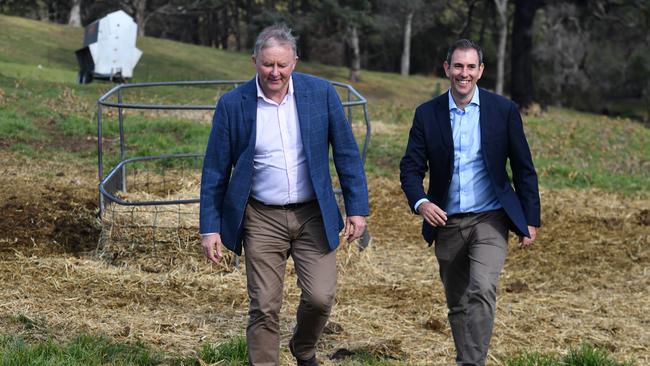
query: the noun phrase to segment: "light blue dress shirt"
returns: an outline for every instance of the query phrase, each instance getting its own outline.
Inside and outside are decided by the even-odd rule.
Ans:
[[[448,215],[471,212],[483,212],[498,209],[502,207],[497,198],[490,180],[481,151],[480,106],[479,91],[477,87],[470,103],[462,110],[457,107],[450,92],[449,95],[449,109],[454,147],[454,170],[449,190],[447,203],[445,210]]]
[[[449,109],[454,148],[454,169],[448,193],[447,204],[443,208],[449,216],[460,213],[474,213],[495,210],[502,207],[496,196],[488,174],[481,150],[480,108],[479,89],[477,87],[469,104],[465,106],[464,110],[458,108],[449,91]],[[424,199],[416,203],[416,211],[421,203],[428,200]]]

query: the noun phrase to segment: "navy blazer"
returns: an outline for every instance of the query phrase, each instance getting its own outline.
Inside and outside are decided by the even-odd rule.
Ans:
[[[221,96],[217,104],[203,164],[200,199],[200,233],[220,233],[223,244],[240,256],[242,249],[242,225],[253,179],[253,161],[256,139],[257,95],[256,78]],[[333,159],[343,193],[346,215],[369,215],[367,183],[359,150],[337,93],[330,82],[308,75],[294,72],[292,76],[294,87],[294,94],[300,127],[301,136],[312,185],[319,204],[330,250],[334,250],[339,244],[339,233],[344,225],[333,191],[329,167],[329,148],[331,144]]]
[[[481,151],[489,177],[498,199],[510,220],[510,229],[519,235],[529,236],[528,225],[540,227],[540,200],[538,188],[538,182],[529,147],[524,133],[522,121],[516,105],[508,99],[480,88],[480,109]],[[426,198],[443,209],[446,205],[448,192],[454,168],[454,150],[447,92],[419,106],[416,110],[405,154],[400,163],[400,180],[411,209],[415,213],[414,206],[420,199]],[[437,229],[423,220],[422,234],[429,245],[436,239]],[[425,195],[423,185],[423,180],[428,166],[429,186]],[[506,163],[509,158],[512,175],[512,184],[506,170]]]

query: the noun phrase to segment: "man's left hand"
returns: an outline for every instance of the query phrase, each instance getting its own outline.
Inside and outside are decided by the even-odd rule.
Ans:
[[[536,238],[537,232],[537,228],[533,226],[528,226],[528,230],[530,235],[530,237],[523,236],[519,236],[519,247],[523,249],[528,247],[532,245]]]
[[[364,216],[347,216],[345,224],[344,235],[348,243],[349,243],[359,238],[363,233],[366,227],[366,220]]]

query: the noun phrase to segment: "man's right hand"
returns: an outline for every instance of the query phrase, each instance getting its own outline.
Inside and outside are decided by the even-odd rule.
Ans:
[[[209,260],[216,264],[218,264],[222,257],[222,245],[221,238],[219,232],[214,234],[202,235],[201,242],[202,247],[205,255]]]
[[[418,207],[418,212],[424,219],[427,223],[434,227],[444,226],[447,220],[447,216],[446,212],[436,205],[429,201],[421,203]]]

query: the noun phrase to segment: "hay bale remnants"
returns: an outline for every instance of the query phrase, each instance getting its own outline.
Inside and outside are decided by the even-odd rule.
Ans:
[[[247,302],[244,268],[236,269],[228,259],[220,266],[212,266],[202,259],[196,225],[182,219],[175,235],[182,240],[157,241],[155,248],[146,230],[136,242],[96,247],[101,225],[95,220],[97,196],[94,171],[81,167],[59,166],[53,161],[16,161],[2,152],[0,182],[1,222],[3,232],[0,243],[0,328],[35,340],[50,336],[65,339],[81,332],[103,333],[119,341],[139,340],[167,352],[190,355],[205,342],[216,343],[245,333]],[[514,238],[501,281],[496,321],[489,362],[498,366],[506,358],[523,351],[559,352],[586,341],[610,350],[617,359],[634,361],[640,365],[650,363],[649,311],[650,307],[650,227],[647,222],[649,198],[624,196],[598,191],[554,190],[542,190],[543,224],[538,241],[532,250],[518,250]],[[338,252],[338,293],[329,328],[318,347],[323,365],[337,365],[341,359],[328,359],[338,350],[369,353],[418,365],[447,365],[453,362],[454,348],[446,318],[446,308],[433,251],[421,240],[419,218],[410,214],[396,178],[370,177],[372,245],[360,252],[354,245],[344,245]],[[282,364],[290,365],[292,361],[286,345],[291,333],[299,292],[291,263],[286,273],[285,302],[281,316],[282,344]],[[139,219],[150,219],[162,213],[133,212]],[[170,227],[178,220],[179,208],[170,209]],[[16,185],[33,187],[17,193]],[[195,212],[181,212],[190,219]],[[44,172],[64,172],[62,176]]]

